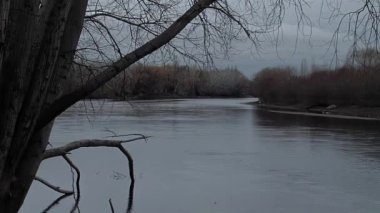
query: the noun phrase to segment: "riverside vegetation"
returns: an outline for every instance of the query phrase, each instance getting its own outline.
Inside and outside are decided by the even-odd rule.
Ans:
[[[375,107],[380,106],[380,56],[374,49],[359,50],[355,56],[349,56],[345,65],[336,69],[325,68],[314,66],[309,70],[304,69],[300,72],[296,68],[288,67],[281,67],[265,68],[249,79],[236,68],[216,69],[203,69],[192,66],[185,66],[176,64],[164,65],[147,65],[137,64],[119,75],[89,96],[91,98],[132,99],[199,97],[238,97],[253,96],[259,98],[262,103],[278,105],[319,106],[339,105],[344,106],[353,105],[367,107]],[[74,74],[76,80],[70,82],[70,87],[75,87],[87,81],[87,79],[96,74],[97,66],[76,66]]]
[[[337,69],[330,69],[313,66],[309,72],[304,70],[300,73],[294,68],[267,68],[256,74],[252,82],[252,89],[253,95],[259,98],[262,102],[283,105],[295,104],[316,105],[349,105],[372,106],[380,106],[380,55],[376,50],[370,49],[368,50],[362,50],[347,58],[347,63],[343,66]]]
[[[203,69],[187,66],[180,66],[175,64],[162,66],[146,65],[139,64],[130,68],[125,72],[119,75],[90,95],[90,98],[134,99],[168,98],[195,97],[241,97],[249,95],[250,80],[235,68],[221,69]],[[71,82],[71,87],[75,87],[85,81],[95,73],[94,68],[85,67],[77,68],[79,72],[74,72],[76,81]]]
[[[380,112],[380,54],[374,50],[362,50],[357,53],[355,57],[351,56],[347,59],[348,63],[341,67],[336,69],[320,68],[315,66],[308,72],[298,72],[293,68],[267,68],[256,74],[252,81],[252,92],[253,96],[258,97],[263,106],[286,106],[285,110],[294,110],[313,111],[309,109],[318,109],[313,112],[326,112],[330,113],[330,109],[334,108],[333,113],[340,114],[379,118]]]

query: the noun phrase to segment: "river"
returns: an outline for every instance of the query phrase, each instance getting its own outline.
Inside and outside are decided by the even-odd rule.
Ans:
[[[265,213],[318,213],[322,212],[343,213],[380,213],[380,122],[348,120],[280,114],[262,111],[247,103],[255,99],[185,99],[178,100],[140,101],[122,102],[101,100],[80,102],[57,118],[51,137],[51,145],[57,147],[78,139],[102,139],[116,134],[120,135],[136,133],[153,136],[146,141],[136,141],[125,145],[134,158],[136,177],[133,192],[130,192],[130,183],[127,160],[116,148],[91,148],[74,151],[69,156],[81,170],[81,192],[79,207],[82,212],[111,212],[109,202],[110,198],[116,212],[126,212],[128,201],[132,202],[132,212],[137,213],[164,212],[169,213],[192,213],[196,212],[213,213],[250,213],[254,212]],[[72,173],[63,159],[55,158],[43,162],[37,175],[65,189],[72,189]],[[21,212],[41,212],[61,195],[34,181]],[[73,204],[73,197],[62,199],[50,212],[69,212]]]

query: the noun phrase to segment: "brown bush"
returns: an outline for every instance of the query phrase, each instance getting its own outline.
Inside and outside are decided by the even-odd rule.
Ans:
[[[257,74],[253,80],[252,86],[253,96],[260,97],[262,101],[267,102],[288,103],[295,102],[297,98],[297,95],[295,90],[297,81],[297,76],[293,74],[292,68],[266,68]]]
[[[209,96],[218,96],[237,97],[244,96],[249,94],[249,81],[241,72],[236,69],[224,69],[220,70],[200,69],[195,67],[174,65],[158,66],[149,66],[140,64],[129,69],[117,76],[103,87],[99,89],[90,96],[93,98],[149,98],[172,97],[186,97]],[[92,72],[77,72],[81,79],[88,79]]]
[[[328,105],[332,104],[343,105],[357,105],[376,106],[380,105],[380,66],[376,65],[365,69],[351,66],[342,67],[336,70],[323,69],[321,70],[313,70],[309,75],[297,75],[295,70],[288,68],[276,68],[264,69],[255,76],[252,82],[252,94],[260,99],[264,102],[278,104],[294,104],[317,105]]]

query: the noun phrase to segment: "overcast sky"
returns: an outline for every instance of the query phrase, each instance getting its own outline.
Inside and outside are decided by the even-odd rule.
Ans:
[[[314,65],[334,68],[338,62],[342,64],[351,49],[352,42],[344,33],[344,29],[342,29],[342,34],[339,34],[339,44],[336,49],[335,46],[330,47],[334,32],[337,28],[339,19],[333,20],[328,19],[332,13],[331,8],[327,3],[339,3],[340,13],[343,14],[357,9],[363,6],[363,0],[301,0],[309,3],[303,6],[304,12],[311,21],[311,26],[303,25],[303,31],[306,35],[303,36],[297,23],[297,17],[292,5],[285,9],[285,16],[280,31],[278,39],[269,40],[264,38],[260,45],[260,49],[256,49],[248,42],[233,43],[228,59],[214,59],[215,65],[220,68],[236,67],[248,77],[252,77],[256,73],[266,67],[283,66],[291,66],[297,68],[301,68],[301,61],[305,62],[309,66]],[[141,45],[137,42],[131,44],[124,40],[133,39],[128,37],[128,34],[118,33],[123,31],[116,27],[116,37],[120,41],[122,53],[126,53]],[[164,62],[158,57],[161,53],[156,54],[152,54],[139,62],[145,63],[146,62],[156,64],[169,63],[173,63],[172,61]],[[239,1],[232,0],[228,2],[238,7],[244,5],[243,0]],[[271,9],[270,0],[255,1],[258,2],[265,2]],[[185,5],[176,6],[184,10],[190,6],[185,4]],[[101,0],[106,5],[114,0]],[[379,6],[379,0],[373,0],[375,6]],[[140,42],[145,42],[148,37],[143,37]],[[113,57],[118,58],[118,53],[116,52]],[[345,27],[347,22],[343,22]],[[339,51],[335,55],[335,50]],[[192,4],[193,0],[188,3]],[[190,33],[197,35],[195,32]],[[181,59],[177,60],[181,63]],[[126,34],[126,39],[123,38]],[[255,19],[256,16],[251,18]]]
[[[326,19],[331,13],[327,10],[326,5],[321,9],[323,0],[308,1],[310,5],[304,7],[306,13],[312,22],[312,32],[310,36],[299,36],[297,41],[297,20],[292,10],[287,10],[285,19],[280,31],[281,35],[277,47],[273,42],[267,41],[263,42],[259,51],[254,50],[248,45],[244,43],[238,43],[233,46],[240,51],[232,51],[229,60],[216,60],[217,66],[222,67],[231,66],[236,67],[249,77],[255,73],[266,67],[281,66],[291,66],[299,68],[302,60],[306,61],[308,65],[314,64],[324,66],[330,66],[335,67],[336,63],[333,56],[335,48],[329,48],[330,41],[337,26],[337,20],[331,23]],[[352,42],[342,36],[339,40],[338,52],[339,58],[338,62],[343,62],[350,48]],[[357,8],[364,3],[360,0],[343,0],[342,8],[342,12]],[[307,26],[305,32],[311,32]]]

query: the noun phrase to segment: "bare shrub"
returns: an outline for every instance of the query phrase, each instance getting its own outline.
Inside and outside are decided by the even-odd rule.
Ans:
[[[90,98],[110,98],[114,99],[129,98],[151,98],[174,97],[222,96],[229,97],[240,97],[248,94],[249,81],[241,72],[236,69],[224,69],[218,70],[202,69],[194,67],[175,65],[177,64],[160,66],[148,65],[143,65],[139,64],[128,69],[128,72],[122,73],[92,94]],[[82,77],[87,75],[91,75],[90,71],[85,73],[81,73]]]
[[[289,68],[274,68],[264,69],[255,76],[252,82],[252,94],[257,97],[262,101],[267,103],[282,104],[322,105],[329,105],[333,104],[344,105],[355,105],[376,106],[380,105],[380,65],[368,67],[364,69],[361,67],[345,66],[335,70],[326,69],[314,70],[308,75],[297,75],[295,71]]]

